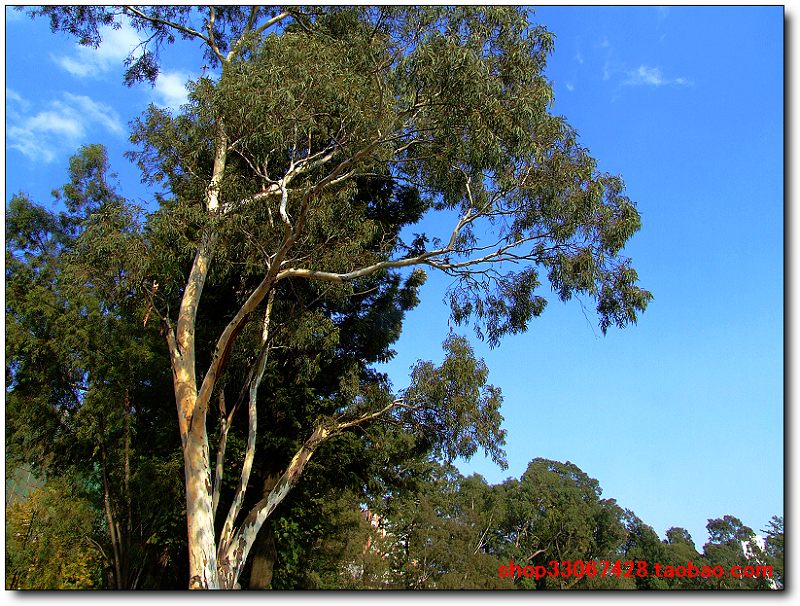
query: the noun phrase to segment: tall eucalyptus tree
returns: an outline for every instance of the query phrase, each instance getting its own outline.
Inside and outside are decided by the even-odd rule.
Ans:
[[[267,496],[245,511],[241,511],[255,456],[259,388],[270,351],[281,346],[271,316],[294,284],[303,280],[345,295],[355,293],[359,279],[414,267],[409,279],[419,283],[422,270],[440,271],[454,278],[449,300],[455,324],[473,321],[478,335],[496,346],[503,335],[522,331],[545,309],[541,273],[563,301],[578,293],[595,299],[601,328],[633,322],[650,299],[621,250],[641,221],[619,178],[601,173],[564,118],[550,114],[553,91],[543,72],[554,38],[544,27],[531,25],[529,12],[518,8],[372,7],[130,7],[47,7],[33,12],[50,16],[53,29],[70,32],[86,45],[99,45],[102,27],[128,20],[146,39],[127,64],[127,82],[157,78],[159,51],[178,36],[200,43],[211,71],[194,82],[190,102],[178,117],[151,107],[135,127],[136,157],[146,179],[163,186],[166,193],[152,228],[170,236],[175,259],[191,256],[187,268],[175,260],[170,277],[152,280],[143,292],[161,322],[169,350],[185,469],[191,588],[234,588],[260,527],[295,484],[318,446],[333,436],[384,416],[414,427],[434,427],[445,455],[472,454],[480,445],[499,458],[499,391],[486,384],[486,370],[463,339],[450,338],[443,365],[419,364],[407,389],[391,396],[353,384],[350,399],[334,415],[322,415]],[[215,466],[210,455],[208,418],[215,401],[227,419],[223,386],[230,362],[244,347],[250,353],[244,391],[250,429],[240,479],[221,530],[214,527],[226,435],[223,423]],[[400,192],[414,192],[439,229],[404,242],[396,227],[374,217],[374,205],[358,197],[358,182],[372,178],[392,182]],[[242,300],[216,335],[206,335],[197,321],[206,286],[216,272],[233,272],[237,266],[258,269],[260,280],[230,294]],[[197,359],[199,334],[214,341],[212,356]],[[167,302],[178,291],[177,310]]]

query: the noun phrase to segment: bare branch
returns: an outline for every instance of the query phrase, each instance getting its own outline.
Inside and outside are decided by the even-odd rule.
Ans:
[[[248,421],[248,435],[244,460],[239,484],[220,535],[219,544],[219,553],[224,553],[232,534],[234,523],[239,514],[250,477],[255,453],[257,430],[257,393],[265,371],[267,358],[269,351],[269,327],[274,298],[274,289],[269,296],[263,321],[261,349],[258,358],[256,371],[250,379],[249,386]]]
[[[223,477],[227,438],[230,427],[226,413],[224,390],[221,390],[219,397],[220,419],[220,434],[217,452],[214,478],[212,496],[212,517],[216,517]]]
[[[155,24],[163,25],[179,31],[189,36],[198,38],[210,45],[210,42],[208,38],[199,32],[193,29],[174,22],[156,17],[150,16],[142,12],[133,6],[127,5],[123,7],[123,11],[127,11],[140,18]]]
[[[336,427],[338,431],[341,431],[348,428],[356,426],[379,417],[402,404],[403,400],[398,398],[380,410],[370,413],[365,414],[355,419],[345,422],[337,423]]]
[[[286,11],[281,13],[270,19],[266,22],[257,28],[253,31],[254,35],[260,35],[264,31],[269,28],[278,23],[289,16],[293,16],[292,12]]]
[[[216,14],[215,8],[211,5],[209,8],[209,18],[206,24],[208,32],[208,44],[214,53],[223,64],[227,59],[223,56],[218,47],[215,40],[213,28]]]

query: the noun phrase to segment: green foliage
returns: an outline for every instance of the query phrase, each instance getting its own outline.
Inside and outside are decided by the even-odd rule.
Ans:
[[[502,397],[499,389],[486,383],[488,376],[488,369],[483,360],[475,359],[473,350],[466,339],[451,334],[444,343],[445,359],[441,366],[437,367],[431,362],[419,362],[412,371],[411,384],[404,395],[410,409],[402,416],[402,420],[426,434],[430,433],[437,450],[445,460],[451,461],[457,457],[471,457],[481,447],[501,466],[507,466],[502,448],[505,441],[505,430],[500,429],[502,418],[499,409],[502,402]]]
[[[774,580],[783,587],[785,579],[785,562],[784,523],[783,516],[776,516],[772,517],[768,524],[769,528],[763,531],[766,533],[766,554],[768,564],[772,565],[774,570]]]
[[[26,500],[15,502],[6,506],[6,589],[46,590],[51,589],[95,589],[103,587],[104,573],[103,558],[95,540],[100,537],[96,514],[91,502],[85,495],[76,494],[74,486],[63,480],[54,480],[33,491]]]
[[[103,147],[85,146],[69,163],[69,182],[53,195],[66,210],[53,212],[18,194],[8,206],[6,229],[6,378],[7,460],[13,465],[24,465],[53,480],[81,477],[89,484],[81,490],[92,505],[97,524],[104,524],[107,535],[96,539],[106,554],[98,562],[114,573],[114,586],[151,582],[152,578],[140,571],[147,567],[156,576],[163,567],[155,558],[176,558],[186,540],[174,534],[181,515],[180,465],[173,465],[178,443],[165,418],[172,418],[171,380],[160,334],[142,325],[149,312],[137,275],[145,246],[138,219],[139,212],[116,193]],[[115,521],[124,531],[117,557],[104,511],[106,498]],[[161,499],[161,507],[151,505]]]
[[[388,588],[417,589],[513,589],[513,583],[508,579],[498,577],[497,571],[502,561],[485,550],[486,541],[493,528],[494,513],[489,505],[493,497],[491,489],[480,476],[464,478],[450,465],[428,464],[425,475],[427,480],[411,491],[404,491],[388,497],[381,503],[376,504],[375,518],[384,534],[372,548],[386,559],[388,567],[381,586]]]
[[[597,480],[591,478],[572,463],[563,463],[542,459],[534,459],[520,480],[509,480],[497,488],[505,493],[506,507],[496,539],[496,548],[506,561],[511,560],[529,565],[545,565],[552,560],[614,560],[620,547],[627,537],[623,522],[624,512],[613,499],[600,499],[602,491]],[[522,588],[550,589],[579,587],[593,583],[589,578],[547,578],[536,581],[528,578],[519,579],[518,583]]]
[[[672,559],[668,554],[668,548],[660,539],[652,527],[646,524],[630,510],[625,510],[625,522],[627,537],[622,549],[626,561],[646,561],[651,568],[656,563],[672,563]],[[656,590],[669,589],[669,582],[652,574],[645,577],[634,577],[635,589]],[[690,557],[685,560],[683,565],[687,562]]]
[[[370,365],[391,359],[405,312],[415,306],[428,268],[453,277],[450,305],[455,324],[473,321],[478,335],[495,347],[504,335],[523,331],[545,309],[544,282],[563,300],[584,295],[596,301],[601,329],[634,323],[650,299],[622,250],[641,222],[620,178],[601,173],[564,118],[550,114],[554,93],[543,72],[555,37],[530,21],[530,11],[512,7],[152,7],[47,7],[31,10],[91,47],[100,44],[100,28],[128,20],[147,40],[127,62],[126,83],[156,80],[159,52],[178,37],[202,41],[206,59],[220,71],[192,82],[189,103],[176,114],[151,106],[133,127],[133,154],[145,181],[158,188],[158,208],[146,215],[116,193],[101,146],[86,147],[70,164],[70,182],[55,195],[68,211],[50,212],[20,197],[10,203],[7,260],[7,311],[10,432],[14,454],[56,474],[91,463],[97,507],[102,500],[107,517],[122,520],[125,557],[113,557],[119,578],[130,580],[146,568],[145,583],[155,583],[182,544],[169,539],[182,512],[175,499],[176,435],[170,428],[170,362],[161,337],[174,337],[173,320],[185,293],[203,290],[199,311],[180,315],[179,346],[196,358],[197,385],[211,364],[221,361],[207,394],[221,400],[208,422],[217,422],[246,398],[262,348],[264,308],[271,309],[265,368],[258,395],[259,436],[246,505],[258,503],[315,426],[352,422],[346,432],[320,448],[306,472],[317,484],[289,499],[272,522],[281,567],[290,569],[313,550],[329,555],[309,584],[328,587],[342,570],[329,553],[338,549],[354,555],[365,530],[353,517],[353,499],[377,499],[376,487],[394,496],[410,486],[421,493],[418,510],[407,510],[405,548],[419,555],[395,567],[403,586],[495,586],[498,578],[473,576],[496,556],[483,549],[491,523],[471,506],[467,514],[461,496],[500,501],[476,481],[430,471],[437,492],[427,494],[418,483],[432,454],[448,461],[483,450],[504,466],[501,395],[463,337],[449,336],[442,364],[421,361],[414,368],[409,386],[399,393]],[[589,558],[614,551],[624,539],[621,509],[576,467],[538,460],[509,492],[503,511],[505,532],[522,532],[514,547]],[[227,469],[244,461],[248,420],[235,416],[228,440]],[[406,234],[427,213],[456,221],[441,233]],[[146,481],[169,495],[170,514],[152,504]],[[220,502],[225,504],[236,487],[236,473],[226,473]],[[379,576],[382,565],[374,559],[356,565]],[[221,353],[215,345],[229,327],[234,337]],[[444,540],[463,541],[463,554],[443,548]],[[536,526],[539,547],[516,523]],[[272,586],[301,584],[290,575],[276,579]],[[569,529],[564,543],[554,530],[559,524]],[[242,311],[255,292],[264,296]],[[377,421],[375,411],[396,409]],[[542,489],[553,502],[536,501]]]
[[[726,573],[736,566],[756,565],[765,563],[765,556],[753,539],[755,535],[752,529],[746,526],[736,516],[726,515],[722,518],[712,519],[708,521],[709,542],[704,546],[704,556],[712,566],[722,566]],[[766,578],[737,578],[727,574],[721,578],[711,580],[709,584],[715,589],[768,589],[769,585]],[[742,541],[750,543],[750,556],[745,556]]]
[[[215,228],[226,235],[223,250],[234,243],[247,259],[266,259],[280,244],[284,225],[268,198],[257,197],[289,174],[288,205],[303,226],[303,237],[292,244],[291,265],[344,274],[380,260],[390,253],[425,254],[428,244],[445,245],[428,234],[419,234],[412,243],[399,240],[397,226],[383,224],[361,202],[366,179],[391,180],[402,186],[396,194],[407,208],[450,210],[472,218],[456,233],[449,252],[427,262],[455,277],[450,303],[457,324],[474,318],[478,334],[496,346],[503,334],[521,332],[546,307],[539,275],[543,270],[561,300],[584,294],[596,300],[601,329],[634,322],[652,296],[637,286],[637,273],[619,252],[640,226],[640,218],[619,177],[599,173],[592,158],[563,118],[549,114],[553,91],[542,73],[554,39],[543,27],[530,24],[528,11],[505,7],[332,7],[293,12],[280,33],[246,37],[216,82],[205,76],[194,84],[190,105],[177,117],[152,106],[134,129],[133,140],[142,146],[134,155],[148,181],[163,184],[175,200],[162,206],[189,234],[204,224],[202,204],[221,127],[230,146],[220,193],[227,218]],[[497,264],[504,261],[527,262],[519,271]],[[187,237],[176,235],[168,240],[180,242]]]

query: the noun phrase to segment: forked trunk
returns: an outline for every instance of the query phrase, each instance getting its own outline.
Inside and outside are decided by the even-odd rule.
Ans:
[[[308,462],[319,445],[331,435],[330,430],[319,426],[312,434],[294,456],[287,469],[267,496],[254,506],[242,523],[229,545],[220,553],[219,568],[219,582],[221,588],[231,589],[237,586],[239,577],[261,527],[277,507],[297,484]]]

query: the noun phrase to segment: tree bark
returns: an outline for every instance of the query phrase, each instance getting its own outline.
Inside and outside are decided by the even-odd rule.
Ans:
[[[296,485],[305,468],[318,446],[331,435],[331,430],[319,425],[294,456],[288,467],[269,494],[253,507],[241,525],[224,553],[220,554],[219,563],[219,582],[221,587],[231,589],[236,586],[244,565],[263,524]]]
[[[216,243],[216,234],[207,230],[202,237],[187,282],[182,299],[175,334],[168,327],[167,336],[171,357],[180,434],[183,448],[186,486],[190,589],[219,589],[217,567],[209,449],[206,421],[210,392],[199,398],[196,374],[195,337],[197,311]],[[208,212],[214,214],[220,211],[219,188],[225,169],[228,143],[221,120],[217,125],[213,174],[205,195],[205,202]]]
[[[184,458],[187,504],[187,522],[190,578],[189,589],[218,589],[219,585],[217,573],[216,550],[212,504],[212,497],[208,442],[203,421],[200,429],[195,428],[187,434],[184,447]]]
[[[257,536],[251,552],[250,559],[252,563],[248,585],[249,589],[265,590],[270,588],[274,567],[277,557],[277,551],[274,533],[272,526],[266,523],[266,527],[262,527]],[[279,475],[269,474],[263,480],[261,495],[261,499],[265,498],[271,493],[279,479]]]
[[[250,558],[252,563],[248,587],[249,589],[266,590],[270,588],[275,562],[277,558],[277,552],[274,534],[270,524],[260,530],[252,549]]]

